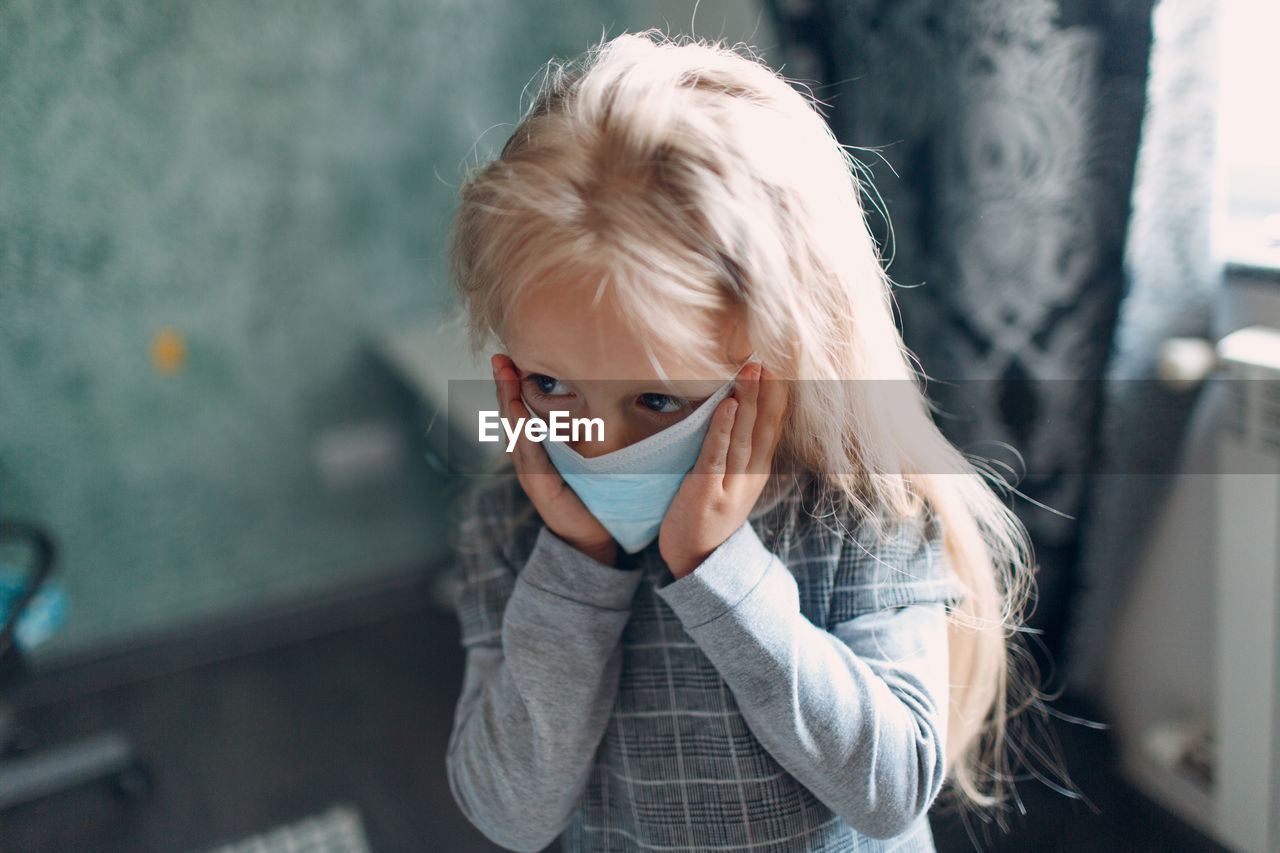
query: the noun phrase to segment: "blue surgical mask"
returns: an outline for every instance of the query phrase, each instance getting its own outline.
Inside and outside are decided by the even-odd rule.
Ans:
[[[643,549],[658,536],[663,519],[685,476],[695,465],[713,413],[719,403],[732,392],[737,373],[686,417],[671,426],[640,441],[609,453],[590,458],[582,456],[563,442],[546,441],[542,444],[557,471],[625,552],[633,554]]]

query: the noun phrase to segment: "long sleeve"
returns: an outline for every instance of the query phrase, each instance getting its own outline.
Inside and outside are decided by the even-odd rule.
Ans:
[[[925,541],[910,532],[894,547],[871,553],[860,540],[846,543],[838,559],[846,569],[833,598],[844,598],[831,631],[819,627],[802,615],[796,579],[778,557],[766,549],[749,523],[742,526],[692,573],[678,580],[667,578],[655,587],[726,681],[752,733],[782,767],[861,833],[876,838],[891,838],[906,830],[929,808],[943,784],[948,691],[948,659],[945,602],[957,592],[940,556],[940,539]],[[838,555],[818,555],[816,559],[836,560]]]
[[[560,834],[580,802],[615,699],[621,663],[620,637],[629,615],[629,606],[642,574],[639,569],[620,570],[597,563],[542,526],[521,571],[514,571],[498,542],[488,547],[474,539],[459,555],[463,575],[457,601],[467,655],[466,670],[447,751],[447,772],[452,794],[466,817],[492,841],[514,850],[541,851]]]

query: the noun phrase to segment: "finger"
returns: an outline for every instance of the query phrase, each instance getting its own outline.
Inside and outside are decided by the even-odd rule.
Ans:
[[[753,436],[752,459],[748,466],[749,473],[769,473],[773,455],[780,438],[782,424],[786,410],[789,392],[787,383],[776,375],[762,370],[757,410],[756,428]]]
[[[511,400],[518,396],[518,387],[519,383],[518,376],[513,363],[507,356],[500,354],[494,356],[494,375],[499,381],[504,403],[508,408]]]
[[[756,423],[758,396],[760,389],[761,366],[757,364],[749,364],[743,370],[735,384],[734,397],[740,401],[734,424],[726,461],[726,474],[737,474],[745,471],[752,454],[753,431]]]
[[[501,418],[511,425],[528,418],[528,412],[520,397],[518,375],[510,358],[503,354],[495,354],[490,361],[493,367]],[[511,452],[512,461],[523,486],[528,489],[533,483],[525,478],[530,473],[538,472],[541,468],[535,454],[529,452],[530,442],[526,441],[522,430],[517,433]],[[506,443],[507,439],[505,431],[501,439]]]
[[[757,406],[757,434],[762,437],[777,437],[767,435],[778,431],[785,413],[788,396],[788,387],[786,382],[774,374],[762,370]]]
[[[514,468],[521,486],[537,506],[557,506],[569,502],[582,511],[587,511],[579,497],[572,491],[551,462],[545,450],[539,443],[528,440],[522,428],[515,439],[511,454]],[[513,361],[505,354],[495,354],[491,359],[501,413],[512,424],[528,419],[531,415],[521,396],[519,375]]]
[[[509,397],[504,376],[504,370],[509,361],[503,354],[494,354],[491,359],[491,363],[495,387],[495,393],[499,408],[499,416],[505,419],[509,418],[507,403]]]
[[[539,475],[552,475],[556,481],[561,479],[558,471],[553,465],[542,443],[530,440],[525,437],[523,429],[516,443],[515,453],[519,455],[525,471],[530,474]],[[517,403],[518,409],[526,414],[516,414],[517,417],[528,417],[527,411],[522,404]]]
[[[499,375],[504,415],[509,423],[516,424],[523,419],[528,420],[531,416],[521,394],[521,382],[513,363],[508,359],[499,371]],[[522,435],[516,439],[518,445],[525,442]]]
[[[728,451],[739,402],[735,398],[729,397],[719,403],[713,415],[711,423],[702,445],[698,459],[691,473],[702,475],[700,485],[707,489],[723,486],[723,478],[726,468]]]
[[[538,475],[538,480],[533,482],[544,483],[554,488],[561,480],[558,472],[551,463],[546,451],[539,442],[532,441],[527,438],[523,429],[520,429],[516,436],[512,453],[518,472],[524,475]],[[532,416],[521,395],[519,378],[510,359],[503,356],[505,362],[500,372],[503,389],[502,396],[509,423],[516,424],[528,421]],[[556,482],[551,482],[541,475],[552,475]]]

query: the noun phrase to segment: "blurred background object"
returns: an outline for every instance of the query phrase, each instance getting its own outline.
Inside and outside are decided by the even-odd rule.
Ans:
[[[53,575],[56,564],[57,546],[47,531],[29,522],[0,519],[0,809],[9,808],[91,782],[107,778],[121,796],[142,799],[152,791],[150,769],[136,757],[126,737],[118,732],[100,732],[78,741],[35,750],[39,735],[19,721],[12,707],[3,699],[13,682],[25,672],[30,653],[52,637],[65,621],[67,609],[65,592]]]
[[[32,657],[47,664],[258,604],[324,593],[417,563],[446,549],[441,479],[425,459],[408,414],[414,399],[376,357],[377,343],[399,325],[436,318],[450,305],[445,249],[455,195],[466,165],[501,144],[521,90],[548,56],[574,54],[602,32],[634,21],[632,7],[618,0],[564,4],[367,2],[171,4],[129,1],[80,4],[6,3],[0,10],[0,185],[0,500],[9,512],[44,518],[63,544],[65,592],[76,606],[65,627]]]

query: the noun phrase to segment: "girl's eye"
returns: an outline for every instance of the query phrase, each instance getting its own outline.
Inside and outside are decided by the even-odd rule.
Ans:
[[[534,374],[532,377],[538,390],[542,393],[548,396],[563,396],[570,393],[566,385],[559,380],[552,377],[540,374]]]
[[[648,393],[641,395],[640,399],[645,406],[655,412],[666,414],[677,412],[689,405],[687,401],[681,398],[657,393]]]

